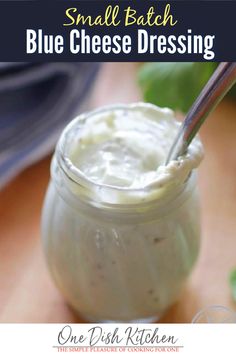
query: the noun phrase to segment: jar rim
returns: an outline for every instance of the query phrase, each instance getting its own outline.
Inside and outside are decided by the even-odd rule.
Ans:
[[[164,112],[162,111],[171,112],[171,110],[167,108],[163,109],[149,103],[137,102],[139,103],[125,104],[114,104],[105,106],[82,114],[73,119],[64,129],[58,142],[56,149],[56,160],[60,168],[71,183],[81,188],[84,194],[85,190],[90,192],[90,198],[95,206],[98,203],[106,208],[111,207],[123,208],[122,207],[130,208],[132,206],[136,207],[140,205],[144,206],[148,204],[149,206],[155,202],[161,205],[165,204],[177,198],[182,193],[189,181],[191,173],[185,182],[175,187],[171,194],[168,198],[148,198],[144,201],[139,194],[147,192],[151,194],[153,190],[157,190],[161,187],[151,187],[148,185],[137,188],[122,186],[115,186],[97,182],[86,176],[79,168],[75,166],[71,160],[66,154],[66,147],[68,144],[68,138],[72,130],[77,127],[91,117],[97,114],[106,112],[112,110],[117,110],[121,109],[129,110],[150,108],[158,112]],[[96,196],[101,193],[108,195],[112,195],[112,193],[118,193],[122,197],[122,193],[127,196],[127,192],[133,201],[127,202],[127,197],[123,203],[117,202],[112,199],[110,200],[96,200]],[[86,195],[86,200],[88,201],[88,195]],[[135,195],[139,195],[139,197],[132,197]]]

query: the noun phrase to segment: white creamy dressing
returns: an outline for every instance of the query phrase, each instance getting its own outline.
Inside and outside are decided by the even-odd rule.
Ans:
[[[167,191],[173,186],[183,183],[188,176],[191,170],[198,166],[203,156],[203,151],[201,143],[198,138],[195,138],[188,150],[187,154],[179,158],[178,161],[171,161],[166,167],[165,162],[170,147],[176,136],[180,123],[175,120],[174,114],[171,110],[166,108],[162,109],[150,104],[139,103],[126,106],[126,108],[119,107],[113,107],[107,110],[98,112],[88,119],[80,130],[79,135],[72,145],[70,150],[69,157],[73,165],[77,168],[89,179],[100,184],[116,187],[123,187],[131,189],[143,189],[149,187],[153,187]]]

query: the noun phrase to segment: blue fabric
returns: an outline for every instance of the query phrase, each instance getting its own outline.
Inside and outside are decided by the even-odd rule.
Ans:
[[[100,65],[96,63],[41,63],[36,64],[28,63],[0,63],[0,188],[24,168],[52,151],[59,136],[65,125],[76,115],[83,111],[88,109],[90,94]]]

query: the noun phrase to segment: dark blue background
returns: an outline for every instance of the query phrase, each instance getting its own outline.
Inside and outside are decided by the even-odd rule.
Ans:
[[[76,26],[63,26],[63,23],[68,21],[65,16],[65,10],[70,7],[76,7],[81,10],[81,14],[96,16],[104,13],[106,7],[110,4],[120,6],[121,11],[129,5],[135,8],[140,15],[145,14],[150,6],[157,6],[158,13],[162,13],[162,10],[168,2],[171,4],[172,13],[178,21],[177,25],[173,27],[146,27],[145,29],[151,34],[177,35],[186,34],[187,29],[192,29],[192,33],[206,35],[206,34],[215,35],[214,46],[215,57],[213,61],[236,61],[235,19],[236,15],[236,1],[171,1],[167,2],[161,1],[90,1],[86,1],[54,1],[50,2],[36,1],[0,1],[0,61],[117,61],[204,61],[202,55],[190,54],[181,55],[177,53],[173,55],[167,54],[157,55],[159,54],[138,54],[136,49],[137,27],[135,26],[110,28],[104,27],[85,28],[87,33],[92,34],[108,35],[117,34],[122,35],[129,34],[133,39],[133,49],[131,53],[127,55],[123,54],[116,55],[112,53],[106,55],[101,53],[97,55],[93,54],[87,55],[75,54],[71,54],[67,44],[62,54],[26,54],[26,45],[25,40],[27,28],[32,29],[43,29],[44,34],[60,34],[64,36],[66,42],[68,42],[70,30],[74,28],[81,28]]]

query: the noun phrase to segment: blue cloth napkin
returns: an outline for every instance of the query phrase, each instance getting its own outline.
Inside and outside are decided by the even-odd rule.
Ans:
[[[23,169],[52,151],[59,136],[65,125],[77,114],[88,109],[88,105],[91,91],[100,65],[96,63],[47,63],[0,63],[0,188]]]

